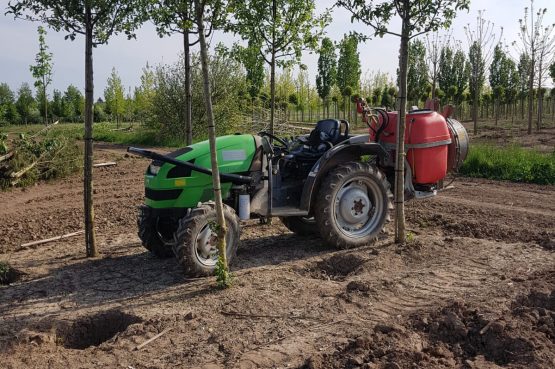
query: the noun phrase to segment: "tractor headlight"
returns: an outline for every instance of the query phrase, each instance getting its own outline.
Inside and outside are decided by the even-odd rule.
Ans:
[[[155,175],[157,175],[160,169],[160,166],[154,164],[150,164],[149,166],[149,170],[150,174]]]

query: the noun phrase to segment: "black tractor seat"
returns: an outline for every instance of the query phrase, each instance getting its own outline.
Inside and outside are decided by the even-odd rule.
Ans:
[[[298,139],[300,144],[296,149],[291,152],[294,156],[300,159],[305,159],[312,160],[317,159],[332,147],[349,138],[349,124],[346,120],[326,119],[318,121],[315,127],[308,136],[304,136]],[[342,124],[345,127],[342,133],[341,129]]]

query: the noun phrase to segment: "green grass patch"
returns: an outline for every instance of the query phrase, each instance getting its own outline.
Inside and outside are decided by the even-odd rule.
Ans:
[[[543,153],[515,146],[499,147],[483,144],[476,144],[471,146],[469,155],[463,165],[460,171],[464,176],[521,182],[543,184],[555,184],[555,152],[551,153]]]

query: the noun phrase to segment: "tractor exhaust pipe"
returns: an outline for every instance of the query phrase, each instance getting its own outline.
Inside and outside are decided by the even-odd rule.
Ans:
[[[145,157],[154,160],[158,160],[167,163],[182,167],[188,168],[198,172],[212,176],[212,171],[209,169],[195,165],[191,163],[166,156],[153,151],[132,147],[128,147],[126,151],[143,157]],[[248,184],[252,182],[252,177],[233,174],[220,173],[220,180],[223,182],[229,182],[240,185],[244,184]]]

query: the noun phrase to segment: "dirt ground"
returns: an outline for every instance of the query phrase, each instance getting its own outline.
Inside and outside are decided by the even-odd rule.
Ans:
[[[7,261],[20,272],[12,285],[0,286],[0,368],[9,368],[297,368],[555,368],[555,187],[462,178],[435,198],[411,202],[406,211],[413,240],[405,248],[393,244],[390,227],[375,245],[341,252],[322,244],[321,240],[297,237],[276,221],[271,227],[250,222],[243,224],[242,243],[232,268],[236,279],[232,289],[216,290],[214,278],[186,279],[173,259],[160,260],[150,256],[141,246],[136,235],[136,208],[143,200],[142,174],[148,161],[126,156],[121,147],[98,145],[95,161],[117,160],[118,166],[95,169],[97,235],[101,257],[86,260],[83,236],[26,248],[20,244],[82,229],[81,176],[0,193],[0,260]],[[137,350],[137,346],[160,333],[160,337]]]

